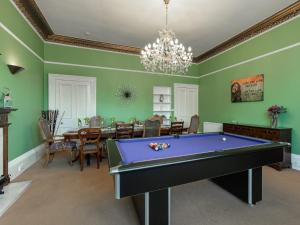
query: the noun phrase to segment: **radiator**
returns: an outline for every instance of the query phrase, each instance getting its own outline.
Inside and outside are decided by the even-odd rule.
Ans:
[[[203,131],[204,133],[211,132],[222,132],[223,130],[223,125],[222,123],[208,122],[203,122]]]

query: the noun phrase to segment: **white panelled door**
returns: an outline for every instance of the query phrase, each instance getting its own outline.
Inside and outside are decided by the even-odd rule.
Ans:
[[[69,75],[63,75],[49,74],[49,109],[59,109],[59,118],[63,115],[62,119],[61,124],[57,133],[60,134],[67,131],[76,129],[78,126],[78,117],[82,120],[86,117],[96,116],[96,78],[94,77],[73,76]]]
[[[198,114],[198,85],[184,84],[174,84],[174,114],[177,118],[177,120],[182,121],[184,121],[184,127],[188,127],[190,124],[190,120],[192,115]]]

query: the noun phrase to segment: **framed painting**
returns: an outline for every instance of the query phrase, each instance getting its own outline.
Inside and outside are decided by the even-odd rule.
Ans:
[[[263,101],[264,99],[264,75],[262,74],[258,74],[260,75],[253,76],[231,81],[231,102],[235,103],[240,102],[248,102]]]

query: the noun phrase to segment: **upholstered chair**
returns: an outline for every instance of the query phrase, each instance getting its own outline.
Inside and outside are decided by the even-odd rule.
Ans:
[[[89,154],[90,155],[95,155],[97,160],[97,167],[99,170],[99,165],[102,160],[102,145],[100,141],[101,135],[101,129],[99,128],[83,128],[78,131],[78,135],[80,140],[80,165],[81,171],[83,171],[85,155]]]
[[[169,133],[170,135],[177,134],[182,134],[183,130],[183,128],[184,122],[182,121],[177,121],[175,122],[171,122],[170,132]]]
[[[116,133],[115,135],[116,139],[133,138],[134,136],[134,125],[133,123],[129,123],[119,122],[115,124]]]
[[[159,120],[161,125],[163,124],[163,117],[159,115],[155,114],[157,115],[154,115],[149,119],[153,121],[154,120]]]
[[[151,137],[160,136],[160,130],[161,124],[159,120],[145,120],[144,125],[143,137]]]
[[[54,154],[60,151],[67,151],[69,156],[69,162],[72,166],[73,155],[77,149],[76,142],[72,141],[66,141],[62,138],[58,139],[57,137],[53,136],[50,130],[49,124],[47,120],[42,117],[40,117],[38,122],[41,133],[43,139],[46,143],[46,157],[45,161],[44,166],[48,166],[49,162],[53,161],[54,155]]]
[[[188,133],[197,133],[199,128],[199,116],[197,115],[193,115],[191,118],[190,125],[188,129]]]
[[[91,128],[97,128],[101,127],[101,123],[102,119],[101,116],[94,116],[90,118],[89,125]]]

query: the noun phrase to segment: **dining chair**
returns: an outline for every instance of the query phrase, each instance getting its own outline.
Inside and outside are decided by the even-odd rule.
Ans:
[[[160,129],[161,125],[159,120],[153,120],[147,119],[149,120],[145,120],[144,124],[143,137],[151,137],[160,136]]]
[[[97,163],[97,167],[99,170],[99,165],[102,160],[102,146],[100,141],[101,135],[101,129],[99,128],[83,128],[78,131],[78,135],[80,140],[80,153],[79,151],[80,157],[80,168],[83,172],[85,154],[86,155],[96,155]]]
[[[93,128],[98,127],[98,128],[101,127],[101,123],[102,119],[101,116],[93,116],[92,118],[91,116],[89,123],[89,127]]]
[[[64,137],[59,138],[53,135],[50,129],[48,121],[42,117],[40,117],[38,121],[39,126],[41,134],[43,139],[46,143],[46,156],[44,166],[47,167],[49,163],[53,160],[54,156],[54,154],[60,151],[67,151],[69,154],[69,162],[71,166],[72,164],[73,156],[75,151],[77,150],[77,146],[75,141],[66,141],[62,138]]]
[[[182,134],[183,130],[183,128],[184,122],[182,121],[177,121],[175,122],[171,122],[170,132],[169,133],[170,135],[177,134]]]
[[[149,119],[153,121],[154,120],[159,120],[161,125],[163,124],[163,117],[157,114],[154,115]]]
[[[134,125],[133,123],[129,123],[119,122],[115,124],[115,135],[116,139],[131,138],[135,137],[134,136]]]
[[[188,129],[188,133],[197,133],[199,128],[199,116],[196,114],[191,117],[190,125]]]

